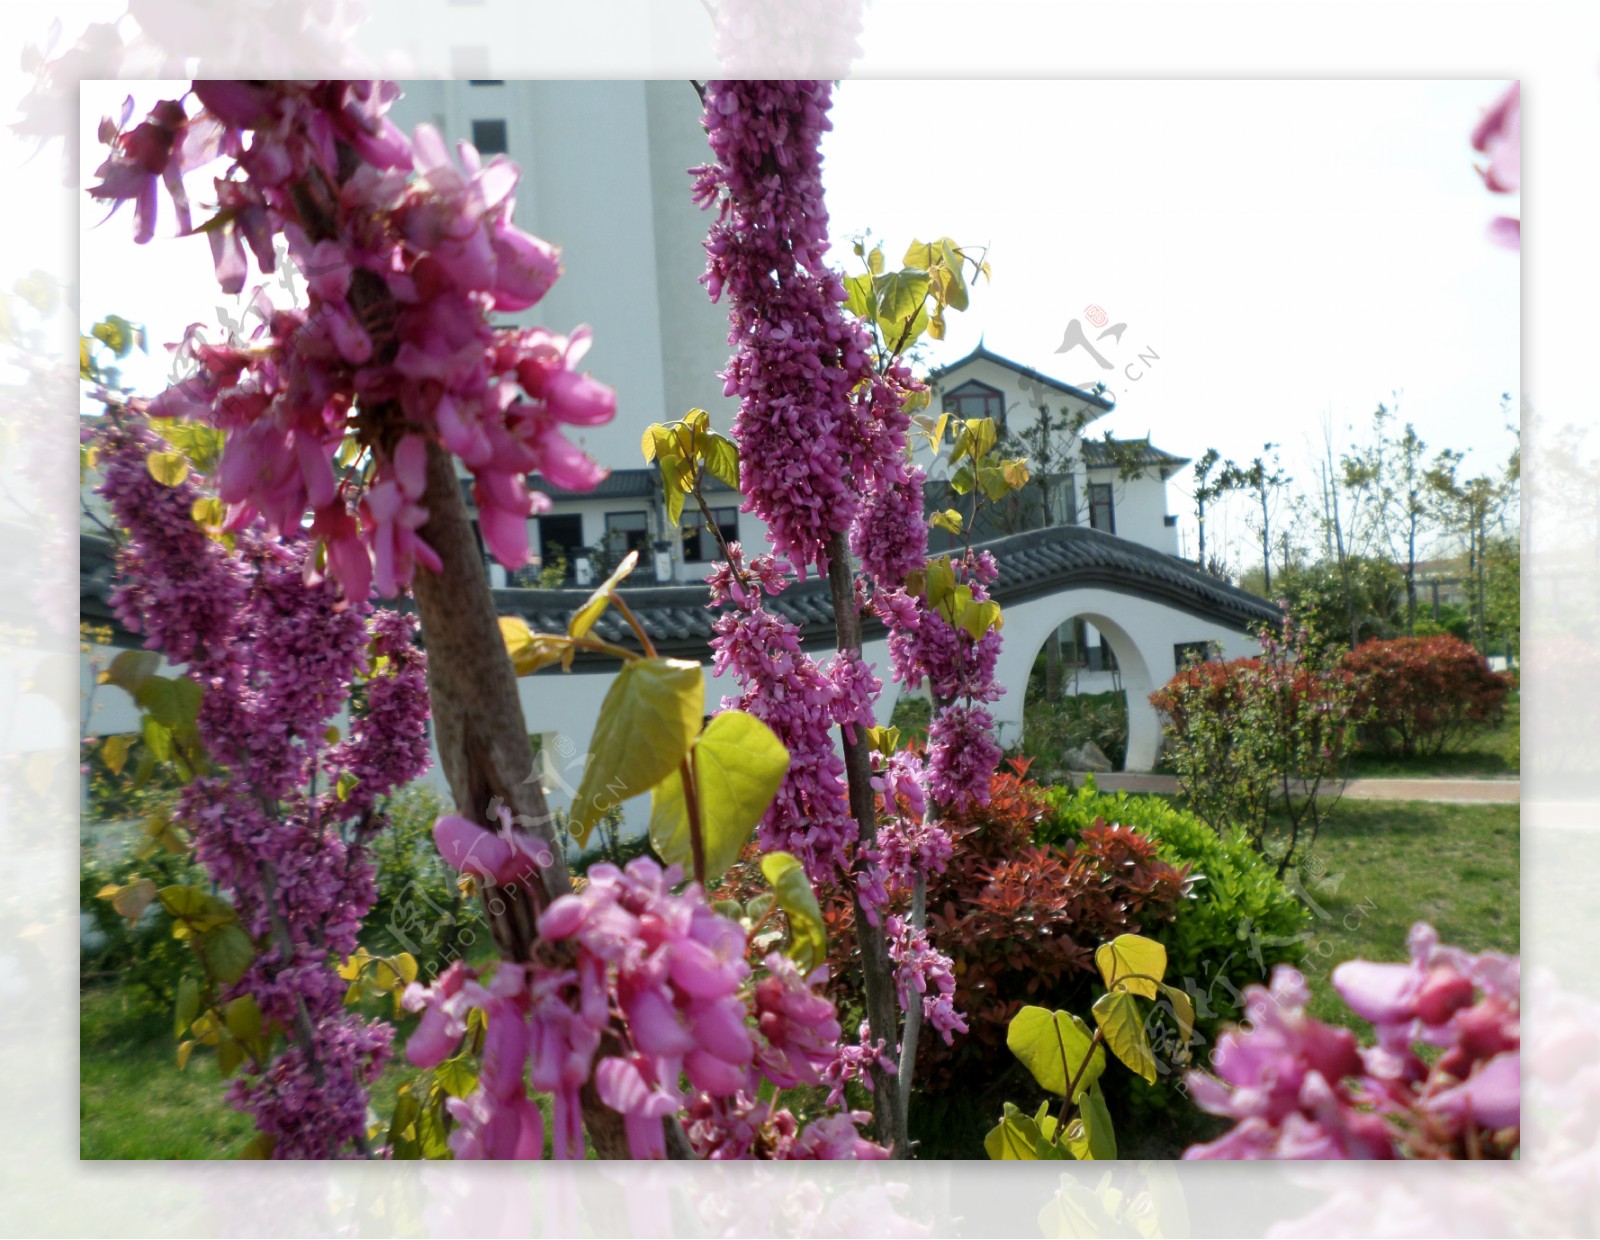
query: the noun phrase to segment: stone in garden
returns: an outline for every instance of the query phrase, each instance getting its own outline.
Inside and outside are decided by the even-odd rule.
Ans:
[[[1068,770],[1077,771],[1108,772],[1113,770],[1112,764],[1100,748],[1093,741],[1086,741],[1080,748],[1064,750],[1063,761]]]

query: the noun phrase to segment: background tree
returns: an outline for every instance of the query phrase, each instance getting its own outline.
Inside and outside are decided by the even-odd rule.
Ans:
[[[1282,495],[1293,479],[1282,470],[1274,442],[1264,444],[1263,454],[1253,458],[1244,468],[1228,462],[1218,482],[1226,480],[1228,488],[1249,492],[1255,509],[1246,524],[1261,540],[1264,593],[1270,595],[1272,588],[1271,564],[1272,548],[1272,532]]]

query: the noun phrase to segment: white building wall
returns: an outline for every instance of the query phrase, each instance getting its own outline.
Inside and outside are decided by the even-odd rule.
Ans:
[[[1086,477],[1079,485],[1080,506],[1084,513],[1082,523],[1088,524],[1087,506],[1088,494],[1086,483],[1112,485],[1115,534],[1173,556],[1178,554],[1178,529],[1166,524],[1168,509],[1165,485],[1153,471],[1124,481],[1115,468],[1086,470]]]

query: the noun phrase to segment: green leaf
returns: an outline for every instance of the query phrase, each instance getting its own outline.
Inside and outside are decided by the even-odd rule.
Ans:
[[[1113,1160],[1118,1157],[1113,1124],[1100,1088],[1097,1083],[1083,1098],[1079,1106],[1079,1115],[1068,1125],[1064,1143],[1073,1157],[1079,1160]]]
[[[534,633],[519,616],[499,616],[498,620],[500,631],[517,676],[531,675],[544,667],[558,663],[570,647],[570,642],[548,634]]]
[[[157,652],[146,650],[130,650],[118,654],[112,661],[108,668],[99,675],[99,683],[110,683],[122,688],[131,694],[136,693],[140,685],[155,674],[161,660]]]
[[[151,676],[140,683],[134,694],[136,700],[154,720],[170,730],[196,721],[203,696],[203,690],[200,685],[186,677]]]
[[[155,884],[147,878],[138,878],[133,882],[124,886],[108,885],[97,893],[98,898],[108,900],[116,912],[132,925],[138,921],[157,894]]]
[[[977,482],[990,502],[997,502],[1011,492],[1011,486],[1000,467],[989,465],[980,466],[977,472]]]
[[[132,324],[126,319],[117,315],[111,315],[94,325],[91,330],[94,338],[100,341],[113,351],[118,358],[126,357],[131,351],[136,333]]]
[[[908,269],[874,276],[874,285],[877,297],[876,321],[889,344],[893,346],[906,328],[919,314],[926,318],[925,304],[929,286],[928,272]]]
[[[674,452],[660,456],[658,463],[663,482],[663,492],[666,510],[666,517],[669,524],[676,525],[680,522],[685,503],[685,496],[693,488],[694,470],[681,455]]]
[[[709,473],[737,492],[740,484],[740,467],[738,447],[732,440],[718,433],[710,432],[705,437],[704,458]]]
[[[735,862],[771,802],[789,766],[789,753],[771,730],[759,720],[743,711],[731,710],[717,714],[689,750],[698,796],[706,882],[721,877]],[[665,863],[682,865],[686,873],[693,875],[693,852],[681,770],[675,770],[655,788],[649,832],[652,846]]]
[[[596,822],[627,798],[650,789],[673,773],[698,733],[704,709],[703,673],[699,662],[648,657],[625,663],[604,699],[591,741],[591,750],[571,810],[569,828],[582,848]]]
[[[434,1071],[435,1078],[441,1089],[455,1098],[466,1098],[477,1085],[477,1077],[463,1056],[458,1055],[439,1064]]]
[[[1157,1076],[1157,1066],[1150,1047],[1136,996],[1128,991],[1119,989],[1103,995],[1093,1006],[1092,1012],[1109,1048],[1129,1069],[1154,1084]]]
[[[971,492],[975,484],[975,476],[971,464],[964,464],[950,477],[950,486],[957,494],[964,495]]]
[[[257,1133],[243,1148],[238,1157],[243,1160],[261,1160],[270,1159],[277,1142],[277,1138],[270,1134]]]
[[[336,782],[335,789],[337,800],[341,802],[347,802],[350,795],[360,783],[359,778],[349,771],[344,771],[339,774]]]
[[[224,1080],[231,1077],[245,1059],[245,1050],[239,1041],[230,1036],[224,1036],[219,1042],[217,1048],[217,1062],[220,1074]]]
[[[879,275],[884,271],[885,261],[881,244],[867,253],[866,259],[869,272],[874,276]]]
[[[249,967],[255,956],[255,950],[248,934],[236,923],[228,923],[200,936],[198,950],[209,975],[218,982],[227,985],[237,982]]]
[[[1038,1124],[1008,1101],[1004,1108],[1003,1117],[999,1124],[986,1135],[984,1142],[985,1152],[991,1160],[1038,1160],[1038,1148],[1042,1135]]]
[[[174,1036],[181,1038],[199,1013],[200,1007],[199,989],[196,980],[190,976],[184,976],[178,985],[174,1015]]]
[[[954,535],[960,535],[963,527],[963,518],[961,513],[953,508],[934,513],[929,519],[929,527],[943,529]]]
[[[102,743],[101,756],[107,767],[115,774],[120,774],[124,767],[131,751],[132,741],[125,735],[111,735]]]
[[[197,1043],[193,1039],[180,1042],[177,1048],[176,1055],[178,1069],[183,1072],[186,1068],[193,1050]]]
[[[147,458],[147,468],[151,477],[164,486],[171,488],[177,486],[186,479],[190,471],[189,462],[183,454],[178,452],[151,452]]]
[[[924,586],[924,595],[930,608],[937,609],[944,607],[954,596],[956,588],[954,572],[948,556],[942,556],[927,563],[925,571]]]
[[[146,716],[143,721],[142,734],[149,753],[158,761],[166,761],[172,756],[171,730],[164,726],[151,716]]]
[[[192,934],[202,934],[238,920],[238,914],[227,900],[201,890],[196,886],[164,886],[154,895],[176,922]]]
[[[1065,1012],[1053,1012],[1040,1006],[1025,1006],[1013,1018],[1007,1029],[1007,1045],[1045,1090],[1064,1097],[1070,1076],[1079,1076],[1072,1101],[1076,1102],[1105,1069],[1106,1059],[1104,1046],[1094,1047],[1090,1058],[1093,1034],[1080,1018]]]
[[[638,551],[629,552],[605,582],[600,585],[574,614],[568,625],[568,636],[575,638],[581,638],[587,635],[610,602],[616,588],[635,568],[638,562]]]
[[[1129,992],[1152,1000],[1156,998],[1158,986],[1166,971],[1167,955],[1164,945],[1138,935],[1124,934],[1100,946],[1095,952],[1095,963],[1108,990],[1120,986]]]
[[[1178,1024],[1180,1036],[1186,1045],[1192,1040],[1194,1032],[1194,1004],[1189,994],[1184,990],[1162,983],[1159,988],[1172,1005],[1173,1014]]]
[[[876,318],[876,306],[875,293],[870,275],[860,274],[845,277],[844,282],[847,294],[846,309],[849,313],[862,320],[872,320]]]
[[[961,626],[976,640],[980,640],[993,628],[1001,627],[1003,622],[1000,605],[992,600],[968,601],[963,609],[960,620]]]
[[[252,995],[245,994],[229,1002],[224,1010],[224,1022],[230,1033],[241,1042],[248,1043],[261,1036],[263,1029],[263,1017],[256,1000]]]
[[[786,916],[790,931],[789,953],[802,971],[808,973],[826,960],[826,936],[825,925],[817,899],[800,861],[788,853],[772,851],[761,858],[760,867]]]

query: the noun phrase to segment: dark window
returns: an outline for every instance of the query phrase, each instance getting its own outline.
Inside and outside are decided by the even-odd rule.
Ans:
[[[630,551],[638,551],[642,570],[649,572],[653,566],[647,514],[643,511],[605,514],[606,551],[613,564],[618,563]]]
[[[1004,419],[1004,398],[1002,392],[974,380],[963,384],[943,396],[942,410],[963,418],[993,418],[997,424],[1002,424]]]
[[[538,522],[541,565],[545,570],[565,562],[564,580],[571,582],[575,577],[575,562],[584,547],[581,515],[574,514],[540,517]]]
[[[1116,532],[1114,514],[1113,485],[1108,483],[1089,483],[1088,494],[1090,524],[1091,528],[1113,534]]]
[[[1169,514],[1163,517],[1164,524],[1167,528],[1176,527],[1178,519],[1175,514]]]
[[[1220,660],[1220,646],[1214,641],[1177,642],[1174,646],[1175,669],[1180,670],[1191,662],[1205,662]]]
[[[489,156],[509,152],[507,126],[504,120],[472,120],[472,142],[482,156]]]
[[[698,512],[686,515],[682,530],[683,561],[694,563],[707,562],[717,559],[721,553],[716,537],[706,525],[704,517]],[[711,516],[724,541],[731,542],[739,539],[737,507],[711,508]]]
[[[502,85],[504,80],[478,79],[470,79],[470,84],[476,86],[495,86]]]

